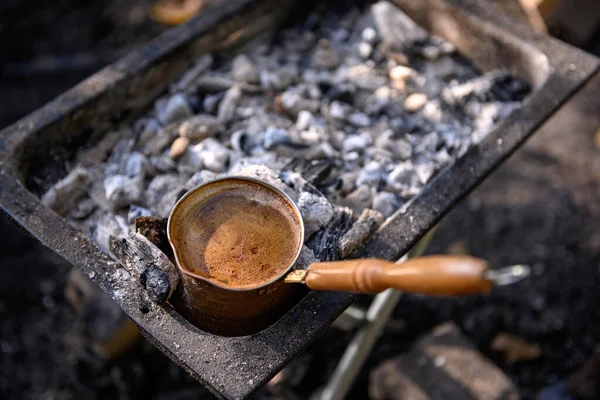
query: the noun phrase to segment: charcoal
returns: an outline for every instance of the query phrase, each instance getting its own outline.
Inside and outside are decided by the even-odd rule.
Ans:
[[[118,131],[119,139],[114,146],[110,155],[106,162],[111,169],[116,173],[123,173],[129,156],[133,150],[135,145],[135,140],[131,136],[132,133],[130,128],[125,128]]]
[[[342,148],[344,152],[362,152],[370,146],[372,142],[371,136],[367,134],[356,135],[348,136],[344,141]]]
[[[374,91],[383,86],[388,84],[387,76],[383,76],[383,73],[379,73],[372,68],[366,65],[359,65],[348,68],[345,78],[354,84],[359,90]]]
[[[231,74],[234,79],[239,82],[244,82],[254,84],[260,82],[260,78],[259,71],[256,65],[252,62],[248,56],[242,54],[238,56],[233,60]]]
[[[373,46],[369,43],[365,42],[360,42],[357,47],[358,49],[359,55],[364,59],[368,59],[371,55],[373,50]]]
[[[306,242],[307,247],[314,252],[315,257],[321,261],[331,261],[340,259],[340,241],[351,225],[352,211],[346,208],[338,208],[334,210],[332,208],[331,217],[325,225],[324,229],[319,231]]]
[[[154,216],[139,216],[135,218],[134,223],[135,232],[146,238],[171,260],[174,259],[173,251],[169,244],[167,230],[167,219]]]
[[[299,173],[307,182],[317,187],[321,185],[326,184],[334,168],[334,163],[330,160],[326,159],[318,160],[311,160],[293,159],[286,167],[286,169]],[[285,174],[285,170],[283,170],[281,174]]]
[[[213,180],[217,178],[218,174],[214,172],[207,170],[203,170],[198,172],[197,172],[186,182],[185,187],[190,189],[195,187]]]
[[[355,214],[359,215],[364,209],[372,207],[373,195],[374,189],[366,185],[362,185],[357,187],[354,191],[349,194],[344,198],[340,200],[340,204],[351,209]]]
[[[327,225],[333,216],[333,207],[326,197],[319,193],[319,194],[307,192],[304,192],[300,194],[298,201],[298,206],[304,222],[306,237],[310,237],[314,233],[318,231],[322,228]]]
[[[89,217],[97,208],[97,206],[93,199],[89,198],[85,198],[77,204],[68,214],[68,217],[78,220],[83,220]]]
[[[393,67],[389,70],[389,76],[392,81],[403,80],[401,81],[406,81],[413,77],[417,74],[415,70],[409,67],[407,67],[402,65],[398,65]]]
[[[223,99],[220,103],[218,107],[218,113],[217,113],[219,121],[226,123],[231,121],[235,116],[236,109],[237,105],[241,98],[242,94],[241,90],[239,86],[235,85],[230,88],[226,93]]]
[[[231,138],[231,146],[236,152],[243,153],[248,153],[253,145],[253,141],[251,136],[244,130],[239,130],[232,133]]]
[[[210,68],[213,62],[213,57],[210,55],[203,55],[196,60],[193,66],[184,73],[179,80],[174,83],[171,87],[171,93],[182,92],[195,92],[197,89],[197,81],[200,76],[206,71]]]
[[[361,171],[353,171],[347,172],[342,174],[340,178],[341,182],[340,193],[342,195],[347,195],[352,192],[353,192],[356,187],[356,181],[360,172]]]
[[[253,177],[263,180],[283,191],[290,196],[296,202],[298,198],[298,192],[283,182],[278,173],[263,165],[242,162],[232,167],[229,172],[234,175]]]
[[[154,156],[150,158],[150,162],[152,166],[158,173],[163,174],[173,172],[177,170],[177,164],[169,156],[168,152],[158,156]]]
[[[296,262],[294,266],[295,271],[300,269],[304,270],[308,268],[311,264],[320,261],[316,257],[313,251],[305,245],[303,245],[302,249]]]
[[[369,209],[365,209],[361,213],[358,219],[342,237],[339,241],[339,256],[344,259],[361,246],[378,227],[382,224],[384,219],[382,214],[380,212]]]
[[[175,290],[179,282],[179,274],[176,267],[174,266],[164,253],[163,253],[145,237],[138,233],[132,233],[125,237],[119,237],[111,236],[109,239],[109,247],[111,254],[117,258],[121,264],[146,290],[151,300],[160,303],[165,302],[172,294]]]
[[[138,152],[133,152],[129,157],[126,164],[125,169],[125,176],[131,178],[136,177],[140,177],[144,178],[153,171],[150,163],[148,159],[142,154]]]
[[[371,27],[367,27],[362,31],[361,36],[361,38],[366,42],[370,44],[376,44],[379,39],[379,36],[376,30]]]
[[[157,156],[160,154],[173,142],[173,138],[169,135],[165,134],[161,134],[153,137],[143,144],[142,153],[147,156]]]
[[[51,209],[59,215],[64,216],[78,201],[87,191],[91,182],[91,175],[86,169],[79,167],[71,171],[68,175],[53,186],[43,195],[41,200],[43,205]]]
[[[345,121],[352,109],[347,105],[339,101],[333,101],[329,107],[328,113],[329,117],[334,120],[341,121]]]
[[[323,39],[319,41],[316,49],[313,54],[312,64],[315,68],[330,69],[334,69],[338,66],[340,61],[337,53],[335,49],[332,44],[327,40]]]
[[[376,194],[373,200],[373,209],[382,214],[386,218],[390,217],[399,207],[401,203],[398,199],[393,193],[383,191]]]
[[[139,202],[142,197],[144,185],[144,176],[138,176],[130,177],[123,175],[114,175],[104,179],[104,192],[107,202],[114,211],[130,204]]]
[[[223,172],[226,168],[229,160],[230,150],[218,141],[212,138],[207,138],[199,144],[193,147],[199,152],[199,156],[202,161],[202,165],[207,169],[214,172]]]
[[[110,154],[120,137],[119,132],[113,132],[109,132],[96,144],[88,149],[81,151],[77,156],[77,163],[82,166],[88,166],[105,161]]]
[[[296,68],[292,66],[284,66],[275,71],[262,70],[260,73],[260,80],[261,86],[267,89],[277,91],[281,91],[287,88],[291,85],[298,80],[298,72]]]
[[[79,164],[89,172],[89,187],[83,185],[64,202],[56,201],[76,228],[89,232],[105,248],[107,235],[119,235],[126,224],[140,214],[166,218],[177,200],[189,189],[221,177],[240,175],[263,179],[284,191],[298,204],[306,224],[307,239],[316,237],[328,250],[318,256],[337,257],[332,243],[339,241],[340,223],[336,209],[347,207],[356,218],[367,208],[388,217],[403,203],[417,196],[439,171],[456,160],[506,118],[531,91],[528,85],[502,71],[489,71],[482,75],[457,54],[453,45],[440,38],[430,36],[390,1],[379,1],[361,10],[354,8],[342,15],[320,11],[311,13],[305,24],[282,31],[275,40],[254,43],[232,59],[202,55],[170,86],[169,91],[132,122],[125,122],[75,155],[71,173]]]
[[[223,132],[225,128],[218,119],[211,115],[201,114],[202,115],[197,115],[184,121],[179,127],[178,132],[180,137],[188,138],[192,141],[200,141],[206,138],[211,137]]]
[[[224,93],[216,93],[218,94],[209,95],[205,96],[205,97],[203,101],[203,107],[204,111],[210,114],[215,115],[217,114],[218,108],[220,103],[224,96]]]
[[[177,161],[177,169],[183,173],[194,173],[202,169],[204,166],[203,154],[206,146],[201,143],[190,146],[187,138],[180,138],[174,142],[169,153],[170,159],[174,155],[176,155],[182,152]]]
[[[354,126],[357,127],[366,127],[370,126],[372,122],[368,115],[365,114],[360,112],[355,112],[350,114],[347,118],[348,122]]]
[[[433,175],[436,169],[435,163],[431,162],[424,162],[415,164],[415,171],[420,183],[424,185],[428,182]]]
[[[305,109],[298,111],[297,116],[296,125],[296,129],[301,130],[305,130],[312,126],[315,122],[315,118],[313,114],[309,111]]]
[[[127,220],[128,224],[132,225],[136,219],[136,218],[146,216],[152,216],[152,211],[146,208],[139,206],[135,205],[131,205],[128,212],[127,216]]]
[[[314,112],[318,111],[319,107],[319,102],[315,100],[307,99],[303,98],[300,94],[294,91],[286,91],[280,95],[279,100],[282,109],[294,118],[297,117],[300,112],[305,111]]]
[[[396,138],[392,130],[386,130],[378,137],[375,143],[377,148],[390,151],[398,160],[406,160],[412,157],[412,145],[406,139],[402,138]]]
[[[192,111],[185,96],[181,94],[175,94],[171,98],[156,102],[157,106],[156,113],[159,121],[164,125],[190,117],[192,115]]]
[[[397,7],[388,1],[379,1],[371,6],[371,7],[377,30],[383,41],[391,46],[400,48],[411,44],[417,41],[423,40],[427,38],[427,32]]]
[[[387,177],[387,186],[390,191],[403,194],[411,191],[418,183],[418,179],[413,164],[409,162],[404,162],[395,166],[391,171]]]
[[[110,237],[122,238],[128,236],[129,228],[126,219],[119,215],[103,214],[96,223],[93,237],[95,241],[105,252],[109,252]]]
[[[356,182],[358,186],[364,185],[372,187],[378,187],[380,182],[384,179],[385,175],[385,166],[379,162],[375,161],[370,161],[361,171],[358,176]]]
[[[272,149],[276,146],[282,144],[290,144],[291,139],[290,134],[287,130],[283,129],[273,128],[275,127],[269,127],[264,133],[262,143],[263,148],[268,150]]]
[[[152,210],[156,211],[162,199],[166,194],[184,189],[184,185],[180,176],[173,174],[165,174],[154,177],[148,186],[144,195],[145,204]]]

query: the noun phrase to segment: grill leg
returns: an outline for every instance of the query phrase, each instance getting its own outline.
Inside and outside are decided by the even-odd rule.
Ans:
[[[393,289],[389,289],[376,295],[365,315],[363,325],[357,332],[345,351],[332,376],[320,395],[318,400],[343,400],[367,358],[395,308],[401,296],[401,292]],[[422,255],[435,231],[435,226],[404,256],[397,262],[400,263],[408,259]]]

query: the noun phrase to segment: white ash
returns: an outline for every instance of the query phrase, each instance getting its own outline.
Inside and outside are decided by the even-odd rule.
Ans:
[[[165,174],[154,177],[146,190],[142,203],[155,212],[159,216],[165,218],[169,215],[171,209],[177,201],[186,190],[185,183],[187,180],[185,175]]]
[[[117,210],[130,204],[139,202],[141,200],[144,188],[144,180],[143,176],[138,176],[130,177],[123,175],[112,175],[104,179],[104,192],[107,203],[109,204],[111,209]]]
[[[209,182],[218,178],[220,175],[212,171],[207,170],[203,170],[196,173],[186,182],[185,187],[191,189],[202,184]]]
[[[158,156],[154,156],[149,159],[154,169],[159,173],[163,174],[172,172],[177,170],[177,164],[169,156],[168,152]]]
[[[162,136],[163,130],[159,122],[152,118],[142,118],[135,122],[133,128],[134,132],[138,135],[138,145],[146,144],[154,139],[159,136]],[[107,156],[112,149],[112,144],[108,150],[107,148]],[[108,135],[103,138],[110,137],[110,135]],[[116,139],[118,140],[118,135],[116,135]]]
[[[171,145],[174,139],[172,136],[165,134],[159,134],[151,138],[147,142],[143,142],[140,147],[143,154],[149,157],[153,156],[157,156],[161,154],[169,145]]]
[[[220,121],[225,123],[231,121],[235,116],[236,109],[239,102],[242,96],[242,92],[239,86],[235,85],[228,89],[220,103],[218,109],[218,118]]]
[[[306,246],[303,246],[296,262],[293,268],[296,270],[306,270],[312,264],[319,261],[315,256],[314,252]]]
[[[384,165],[377,161],[370,161],[360,172],[355,183],[360,186],[364,185],[377,188],[382,180],[385,178],[386,173]]]
[[[288,130],[284,129],[276,128],[272,127],[268,127],[262,136],[262,147],[267,150],[271,150],[278,145],[290,144],[291,140],[290,134]]]
[[[180,137],[184,137],[189,139],[192,141],[199,141],[223,132],[225,129],[222,123],[212,115],[201,114],[185,120],[179,127],[178,132]]]
[[[190,174],[202,169],[204,167],[202,154],[204,147],[201,143],[191,146],[189,144],[186,138],[178,138],[174,143],[169,152],[169,158],[177,158],[178,154],[182,153],[176,165],[178,170],[182,173],[188,173]]]
[[[224,93],[217,93],[217,94],[205,96],[204,100],[203,101],[203,107],[205,111],[206,112],[212,114],[216,114],[219,105],[224,96]]]
[[[504,118],[518,106],[529,91],[527,85],[499,70],[480,74],[458,55],[453,45],[429,35],[392,3],[380,1],[365,11],[353,9],[342,15],[318,9],[308,18],[312,24],[293,27],[281,32],[278,40],[254,43],[243,53],[229,60],[207,55],[200,57],[139,120],[124,124],[76,155],[71,171],[85,166],[91,175],[92,187],[80,186],[70,198],[80,200],[66,208],[69,220],[105,245],[107,234],[121,233],[136,216],[152,214],[166,218],[177,200],[189,189],[222,176],[243,175],[264,179],[286,192],[300,206],[307,229],[307,236],[323,228],[334,215],[334,205],[352,208],[355,218],[366,208],[372,208],[387,217],[421,191],[441,169],[453,162],[484,137]],[[61,190],[62,180],[51,191]]]
[[[56,184],[42,196],[42,204],[51,209],[59,215],[64,216],[70,209],[74,207],[82,196],[84,196],[91,181],[90,173],[84,168],[78,167],[73,170],[64,178]]]
[[[149,209],[135,205],[131,205],[128,212],[127,216],[127,220],[128,224],[132,225],[135,221],[136,218],[144,216],[152,216],[153,212]]]
[[[122,215],[102,214],[97,221],[93,235],[93,238],[100,247],[109,254],[109,241],[111,236],[117,237],[119,238],[128,236],[129,230],[129,226],[125,218]]]
[[[97,205],[95,201],[90,198],[86,198],[81,201],[68,213],[68,217],[77,220],[83,220],[91,216],[93,212],[97,209]]]
[[[125,175],[130,178],[141,177],[142,179],[152,172],[152,167],[150,163],[146,157],[142,154],[138,152],[132,152],[127,160],[125,168]]]
[[[379,212],[386,218],[392,215],[401,205],[399,201],[397,196],[392,193],[383,191],[385,192],[380,192],[375,195],[372,206],[374,210]]]
[[[311,126],[315,124],[315,118],[313,114],[309,111],[305,110],[302,110],[298,112],[296,123],[296,129],[301,132],[307,130],[311,128]]]
[[[297,117],[299,113],[304,111],[309,112],[316,112],[319,110],[320,104],[318,100],[305,98],[297,91],[292,91],[288,90],[281,94],[280,99],[281,108],[285,111],[290,114],[291,117]]]
[[[187,118],[193,115],[192,111],[185,96],[181,94],[176,94],[168,99],[164,99],[161,103],[160,99],[156,104],[157,116],[159,121],[164,125]]]
[[[363,185],[358,187],[344,198],[340,200],[340,204],[351,209],[355,215],[359,215],[362,210],[368,208],[372,208],[373,199],[376,189],[366,185]]]
[[[342,150],[347,153],[355,152],[360,153],[366,150],[371,144],[373,139],[369,133],[364,133],[359,135],[350,135],[346,137],[344,141],[342,146]]]
[[[379,1],[371,7],[372,13],[380,35],[383,41],[387,44],[396,47],[404,46],[413,42],[427,39],[428,35],[426,31],[418,25],[398,8],[388,1]]]
[[[304,222],[306,238],[309,238],[311,235],[327,225],[333,216],[334,212],[334,209],[331,203],[322,195],[305,191],[300,194],[297,204]]]
[[[281,180],[280,174],[266,166],[250,163],[240,162],[232,167],[229,173],[233,175],[252,177],[260,179],[276,187],[286,193],[293,201],[298,202],[298,192]]]
[[[259,82],[260,78],[259,71],[257,67],[250,59],[247,55],[243,54],[238,56],[233,60],[232,65],[232,76],[236,81],[250,83],[254,84]]]

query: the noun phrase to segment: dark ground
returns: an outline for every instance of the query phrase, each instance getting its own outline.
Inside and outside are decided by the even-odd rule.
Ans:
[[[498,290],[488,297],[453,300],[426,299],[415,296],[404,296],[386,333],[381,337],[355,387],[352,398],[366,398],[368,371],[380,362],[402,352],[412,341],[442,321],[453,319],[479,348],[514,379],[524,396],[529,398],[551,382],[565,377],[588,358],[600,339],[600,150],[594,136],[600,124],[600,76],[591,85],[558,113],[530,142],[447,217],[433,242],[430,252],[465,251],[488,259],[494,264],[530,263],[535,266],[535,276],[518,285]],[[210,398],[202,387],[144,340],[119,358],[105,362],[94,355],[87,340],[89,324],[66,301],[64,291],[70,265],[17,230],[10,222],[0,219],[0,271],[0,398],[15,399],[138,398],[175,399]],[[62,92],[134,44],[143,42],[165,29],[146,20],[142,2],[85,2],[81,0],[24,2],[13,0],[0,3],[0,41],[3,45],[0,93],[0,126],[5,126]],[[321,384],[336,363],[350,334],[330,329],[293,364],[296,380],[288,382],[302,399]],[[501,356],[490,351],[490,341],[499,332],[508,332],[541,344],[544,354],[538,360],[506,365]],[[53,56],[58,70],[38,61],[46,56]]]

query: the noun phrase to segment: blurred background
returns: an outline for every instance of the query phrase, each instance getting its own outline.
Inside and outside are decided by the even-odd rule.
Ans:
[[[443,220],[430,248],[430,252],[470,253],[502,266],[521,261],[534,265],[534,276],[524,283],[496,291],[491,297],[455,300],[440,300],[404,295],[348,398],[365,399],[376,376],[373,372],[384,361],[404,352],[414,341],[444,321],[453,321],[472,344],[513,380],[524,398],[537,398],[541,393],[567,396],[563,384],[571,381],[571,395],[587,400],[600,398],[600,228],[600,76],[595,78],[540,129],[523,148]],[[71,269],[70,265],[23,233],[2,216],[0,230],[0,399],[184,399],[213,398],[207,391],[141,337],[110,300]],[[13,123],[104,66],[168,29],[174,21],[148,16],[153,1],[35,0],[31,1],[3,0],[0,4],[0,128]],[[596,55],[600,55],[600,2],[596,0],[514,0],[487,0],[508,5],[515,18]],[[324,384],[354,332],[333,326],[287,368],[278,381],[259,391],[257,398],[307,398]],[[500,334],[508,338],[512,356],[491,346]],[[201,6],[188,13],[201,12]]]

